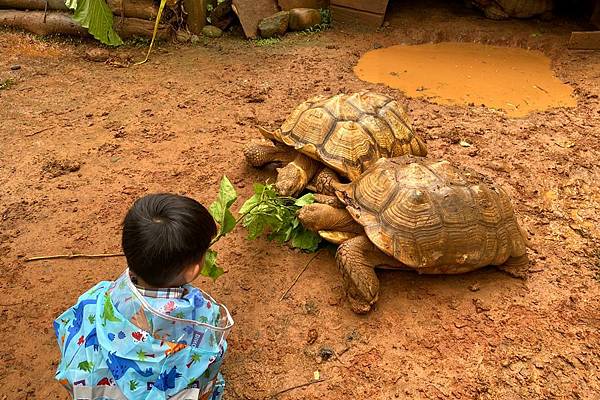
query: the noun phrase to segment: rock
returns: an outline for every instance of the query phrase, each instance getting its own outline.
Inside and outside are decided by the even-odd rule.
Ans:
[[[289,29],[295,31],[299,31],[307,29],[317,24],[321,23],[321,15],[319,11],[315,9],[305,8],[296,8],[289,11]]]
[[[327,8],[329,5],[329,1],[325,0],[278,0],[278,4],[282,10],[287,11],[296,8],[310,8],[314,9]]]
[[[202,32],[203,35],[212,38],[216,38],[222,36],[223,32],[222,30],[217,27],[211,25],[207,25],[203,27]]]
[[[184,30],[178,30],[176,36],[177,41],[181,43],[186,43],[190,41],[191,40],[191,36],[190,33]]]
[[[210,20],[212,25],[217,27],[222,30],[225,30],[234,22],[235,18],[232,7],[232,0],[226,0],[219,4],[211,11],[210,16]]]
[[[86,51],[85,54],[84,58],[90,61],[97,62],[105,62],[110,56],[110,54],[108,50],[101,48],[94,48]]]
[[[10,68],[10,69],[14,71],[16,70],[20,70],[21,68],[21,66],[17,64],[13,64],[15,65],[11,65]]]
[[[192,35],[191,38],[191,43],[194,44],[198,44],[200,41],[200,39],[198,35]]]
[[[326,346],[319,348],[319,355],[322,360],[326,361],[331,358],[334,354],[334,352],[332,348]]]
[[[316,329],[310,329],[308,333],[307,339],[307,343],[309,344],[313,344],[318,338],[318,333]]]
[[[287,11],[282,11],[277,13],[263,19],[259,22],[258,27],[259,33],[262,38],[269,38],[275,36],[279,36],[283,35],[286,31],[288,27],[289,17],[290,13]]]

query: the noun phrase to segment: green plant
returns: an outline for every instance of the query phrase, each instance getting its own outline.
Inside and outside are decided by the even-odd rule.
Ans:
[[[237,199],[237,192],[227,177],[223,176],[221,182],[217,199],[210,205],[209,210],[219,227],[217,235],[211,242],[211,246],[234,229],[240,221],[248,231],[248,239],[255,239],[268,231],[268,239],[277,241],[281,243],[289,242],[290,246],[309,251],[316,251],[321,239],[317,234],[305,229],[300,223],[296,215],[297,211],[303,206],[313,202],[314,198],[312,194],[305,195],[298,199],[278,195],[272,184],[263,185],[259,184],[254,184],[254,195],[245,201],[239,211],[237,220],[231,211],[231,207]],[[224,271],[217,263],[217,252],[209,248],[206,254],[201,274],[215,279],[222,275]]]
[[[15,83],[16,82],[12,79],[9,78],[7,79],[0,81],[0,90],[6,90],[12,87]]]
[[[123,45],[123,42],[113,28],[113,12],[104,0],[66,0],[65,4],[70,9],[74,11],[73,20],[77,22],[83,27],[88,29],[89,33],[102,43],[113,46]]]
[[[317,24],[302,31],[304,33],[315,33],[327,30],[331,27],[331,11],[327,8],[321,8],[319,11],[321,15],[321,23]]]
[[[251,40],[252,44],[259,47],[264,47],[273,45],[278,43],[281,42],[281,39],[277,37],[274,37],[270,38],[263,38],[255,39]]]
[[[288,242],[293,247],[309,251],[315,251],[318,247],[321,238],[313,232],[306,230],[301,224],[296,215],[298,210],[303,206],[314,202],[314,196],[309,193],[297,199],[291,197],[279,196],[276,192],[272,184],[254,184],[254,190],[255,194],[246,201],[239,212],[244,215],[242,223],[248,231],[248,239],[254,239],[268,231],[268,239],[277,241],[281,243]]]

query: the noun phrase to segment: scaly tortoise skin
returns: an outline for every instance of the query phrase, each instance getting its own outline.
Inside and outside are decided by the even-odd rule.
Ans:
[[[448,161],[407,156],[393,159],[380,159],[350,184],[335,184],[337,196],[354,221],[358,222],[364,231],[360,234],[355,225],[345,229],[350,233],[344,236],[336,257],[354,312],[367,312],[378,297],[378,280],[372,268],[412,269],[425,274],[461,274],[489,265],[502,266],[514,275],[522,276],[528,262],[526,252],[527,240],[517,221],[508,195],[486,177],[468,168],[453,166]],[[308,229],[318,230],[325,239],[337,236],[322,224],[331,225],[332,216],[336,211],[340,216],[343,210],[315,204],[303,207],[298,217]],[[350,219],[336,218],[334,231]],[[320,219],[320,224],[313,221]]]
[[[277,140],[314,159],[323,163],[351,180],[357,178],[368,166],[381,157],[395,157],[407,154],[424,156],[428,153],[424,142],[414,134],[406,110],[390,97],[369,91],[362,91],[351,95],[339,94],[332,97],[316,96],[302,103],[292,112],[279,129],[265,135],[268,139],[273,137]]]
[[[295,108],[279,129],[272,132],[259,128],[265,138],[285,145],[316,161],[320,162],[337,173],[351,180],[356,178],[375,161],[381,157],[395,157],[407,154],[423,156],[427,154],[426,146],[422,139],[415,135],[405,109],[393,99],[385,95],[367,91],[363,91],[351,94],[339,94],[331,97],[317,96],[305,101]],[[264,165],[267,160],[253,145],[248,145],[244,151],[246,158],[251,165],[258,166]],[[283,194],[296,194],[306,186],[306,181],[301,184]],[[295,167],[305,171],[308,167],[299,162]],[[303,180],[310,181],[310,174]]]
[[[491,19],[500,20],[512,17],[517,18],[527,18],[546,13],[549,13],[553,8],[553,0],[472,0],[472,3],[479,8],[483,10],[486,16]]]

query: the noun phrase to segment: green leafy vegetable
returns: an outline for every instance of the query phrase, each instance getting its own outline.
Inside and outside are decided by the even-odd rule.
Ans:
[[[216,243],[222,237],[233,230],[238,223],[230,210],[230,208],[237,199],[237,193],[234,187],[225,175],[221,181],[218,195],[216,200],[209,206],[209,211],[219,226],[217,236],[213,239],[211,244]],[[209,248],[205,256],[203,267],[201,271],[202,275],[216,279],[224,273],[223,269],[217,265],[217,252]]]
[[[104,0],[66,0],[67,7],[74,11],[73,19],[83,27],[88,29],[89,33],[102,43],[113,46],[123,45],[123,42],[113,28],[113,12]]]
[[[243,215],[242,224],[248,231],[248,239],[255,239],[267,231],[269,240],[274,240],[280,243],[288,242],[293,247],[309,251],[316,251],[321,240],[316,233],[306,230],[300,223],[296,215],[298,210],[305,205],[313,203],[315,197],[311,194],[307,194],[298,199],[290,197],[279,196],[272,185],[254,184],[254,195],[245,202],[240,210]]]
[[[254,195],[245,201],[239,211],[240,216],[236,219],[230,209],[238,197],[236,190],[227,177],[223,175],[217,198],[209,207],[209,211],[219,226],[218,234],[212,241],[211,245],[233,230],[240,220],[247,229],[249,239],[255,239],[267,231],[269,240],[273,240],[283,243],[287,242],[293,247],[313,252],[317,250],[321,240],[318,235],[305,229],[300,223],[296,215],[300,208],[314,202],[313,194],[307,194],[297,199],[290,197],[279,196],[271,184],[266,185],[254,184]],[[201,273],[202,275],[216,279],[224,273],[223,269],[217,264],[217,252],[209,248],[206,254]]]

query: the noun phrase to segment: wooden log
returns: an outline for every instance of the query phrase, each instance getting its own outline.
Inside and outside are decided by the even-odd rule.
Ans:
[[[335,6],[347,8],[359,11],[364,11],[376,14],[385,14],[388,4],[388,0],[331,0],[331,6]]]
[[[197,35],[201,34],[203,28],[206,24],[207,0],[184,0],[184,9],[187,14],[186,21],[188,29],[191,33]]]
[[[90,36],[86,29],[81,27],[78,23],[73,20],[71,14],[60,12],[48,12],[46,18],[46,22],[44,22],[44,11],[38,11],[6,10],[0,10],[0,26],[20,28],[38,35],[63,34],[87,37]],[[154,22],[135,18],[126,18],[122,19],[115,16],[113,24],[115,29],[121,38],[125,39],[135,37],[152,37],[154,26]],[[169,37],[170,33],[169,27],[164,25],[160,25],[157,34],[157,38],[165,39]]]
[[[380,12],[380,14],[338,6],[332,4],[330,7],[332,18],[334,24],[340,23],[350,25],[360,25],[379,28],[383,23],[385,14]]]
[[[108,0],[107,3],[115,15],[123,16],[127,17],[154,20],[158,12],[158,7],[154,5],[151,0]],[[0,0],[0,8],[22,10],[45,10],[46,4],[46,0]],[[63,0],[48,0],[48,10],[56,10],[69,11]]]
[[[600,50],[600,31],[590,31],[588,32],[572,32],[568,46],[569,49],[588,50]]]

